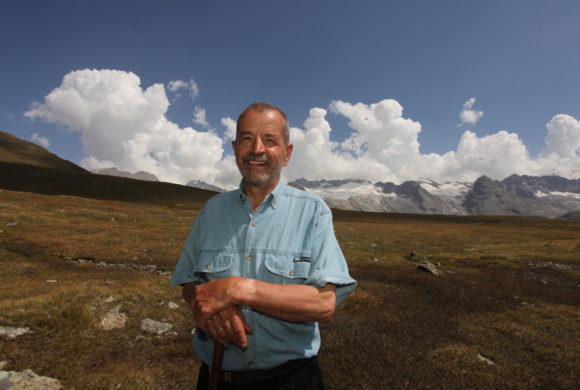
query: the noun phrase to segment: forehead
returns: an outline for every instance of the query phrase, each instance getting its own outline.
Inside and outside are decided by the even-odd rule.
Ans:
[[[248,110],[243,115],[238,122],[237,129],[238,133],[255,133],[277,135],[283,137],[283,125],[284,119],[277,111],[273,110],[257,111],[259,110]]]

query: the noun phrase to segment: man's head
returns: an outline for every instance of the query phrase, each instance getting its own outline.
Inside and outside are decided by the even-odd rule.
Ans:
[[[293,150],[293,145],[289,143],[289,133],[287,116],[278,108],[268,103],[254,103],[246,108],[238,117],[236,134],[236,138],[232,143],[236,158],[236,162],[246,184],[271,190],[278,182],[281,174],[282,168],[288,164]]]

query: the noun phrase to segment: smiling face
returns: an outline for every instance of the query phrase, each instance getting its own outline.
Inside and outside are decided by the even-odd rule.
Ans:
[[[279,181],[282,169],[289,162],[293,148],[292,144],[286,143],[283,130],[284,119],[278,111],[272,109],[261,111],[249,108],[240,118],[238,122],[236,138],[232,143],[238,167],[244,180],[244,184],[270,191],[276,186]]]

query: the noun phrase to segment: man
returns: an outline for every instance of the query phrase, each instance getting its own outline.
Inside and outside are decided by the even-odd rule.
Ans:
[[[197,217],[172,277],[170,284],[183,286],[183,296],[193,311],[197,328],[193,342],[194,349],[203,361],[198,380],[198,390],[207,387],[208,366],[211,362],[214,342],[227,346],[224,356],[221,386],[227,389],[323,389],[317,357],[320,345],[318,322],[330,321],[336,307],[357,285],[349,275],[346,263],[334,234],[330,209],[319,197],[286,185],[281,178],[281,172],[291,158],[293,147],[290,143],[287,117],[280,109],[267,103],[253,103],[238,116],[236,138],[232,143],[238,167],[243,178],[239,189],[219,194],[208,201]]]

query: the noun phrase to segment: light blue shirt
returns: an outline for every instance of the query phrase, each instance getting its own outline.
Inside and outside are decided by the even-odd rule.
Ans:
[[[345,259],[334,234],[331,211],[325,203],[316,195],[289,186],[281,182],[255,212],[252,211],[250,199],[239,189],[219,194],[209,200],[197,217],[170,281],[171,286],[193,282],[201,283],[215,279],[230,276],[240,276],[280,284],[301,284],[322,287],[328,283],[336,285],[337,305],[356,287],[356,281],[350,277]],[[232,345],[225,350],[223,369],[232,371],[269,368],[290,360],[311,357],[317,354],[320,347],[320,334],[317,322],[290,322],[277,319],[243,306],[242,313],[253,331],[248,337],[248,346],[244,351]],[[210,335],[198,329],[193,340],[193,348],[203,361],[210,365],[212,359],[213,341]]]

